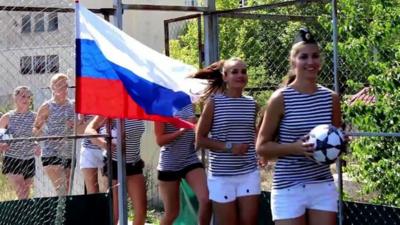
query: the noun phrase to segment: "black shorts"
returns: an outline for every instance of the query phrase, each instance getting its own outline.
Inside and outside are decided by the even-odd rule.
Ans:
[[[25,160],[21,159],[18,159],[10,157],[5,156],[3,160],[2,171],[3,174],[8,174],[23,175],[25,180],[26,179],[31,178],[35,176],[35,160],[34,158]]]
[[[181,170],[177,171],[158,171],[158,180],[163,181],[178,181],[185,177],[189,171],[199,168],[204,168],[203,164],[201,163],[196,163],[188,166],[187,166]]]
[[[71,168],[71,164],[72,160],[68,158],[62,158],[54,156],[50,157],[41,157],[43,167],[44,166],[55,165],[59,165],[63,167],[64,169]]]
[[[139,160],[138,162],[134,163],[127,163],[125,164],[126,170],[126,176],[136,175],[139,174],[143,174],[143,169],[145,165],[143,160]],[[112,178],[113,180],[117,180],[118,178],[117,161],[112,160]],[[108,159],[104,158],[104,162],[103,173],[104,176],[108,176],[108,169],[107,160]]]

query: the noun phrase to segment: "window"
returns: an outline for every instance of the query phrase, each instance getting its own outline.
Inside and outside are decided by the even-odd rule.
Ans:
[[[33,27],[33,32],[43,32],[47,31],[49,32],[58,30],[59,23],[58,16],[56,12],[54,12],[47,14],[45,18],[44,13],[38,13],[34,15],[23,15],[21,21],[21,33],[31,33],[32,31],[32,25]],[[33,18],[33,25],[32,22],[32,16]]]
[[[36,56],[24,56],[20,58],[20,73],[24,75],[29,74],[35,74],[54,73],[58,73],[59,71],[59,56],[57,55],[40,55]]]
[[[25,15],[22,17],[21,24],[21,32],[24,33],[30,33],[31,31],[31,16],[29,15]]]
[[[46,64],[47,70],[46,68],[47,73],[58,73],[59,71],[59,59],[58,55],[48,55],[47,58]]]
[[[43,13],[39,13],[34,16],[34,32],[43,32],[45,31],[44,24],[44,15]]]
[[[246,7],[247,5],[247,0],[239,0],[239,6],[242,7]]]
[[[58,18],[57,13],[52,13],[48,14],[48,27],[47,31],[53,31],[58,30]]]
[[[34,56],[33,59],[33,64],[34,72],[37,73],[41,74],[45,73],[46,69],[46,56]]]
[[[32,58],[29,56],[24,56],[20,58],[20,73],[25,75],[26,74],[32,74]]]
[[[185,5],[188,6],[197,6],[197,0],[185,0]]]

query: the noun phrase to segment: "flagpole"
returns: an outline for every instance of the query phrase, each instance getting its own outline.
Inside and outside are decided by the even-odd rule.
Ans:
[[[118,187],[119,223],[121,225],[128,225],[128,218],[127,213],[128,209],[127,204],[127,193],[126,172],[126,168],[125,170],[126,165],[125,152],[126,152],[125,148],[125,124],[123,118],[117,121],[117,159],[118,181],[119,184]],[[113,0],[113,8],[115,8],[114,21],[115,26],[122,30],[122,0]]]
[[[67,190],[68,191],[68,195],[72,195],[73,184],[75,175],[76,159],[76,149],[77,142],[75,137],[73,140],[73,148],[71,166],[71,171],[69,179],[69,186]],[[80,46],[78,43],[77,45],[78,35],[80,31],[79,22],[79,15],[78,11],[79,5],[79,0],[75,0],[75,43],[76,41],[75,50],[75,55],[78,56],[77,53],[80,52]],[[74,136],[78,135],[77,134],[78,115],[75,113],[74,124]],[[75,67],[76,72],[75,75],[78,74],[80,67],[76,66]],[[76,56],[75,60],[75,65],[79,65],[77,63],[78,61]],[[76,107],[76,103],[75,105],[75,111],[76,113],[77,112]],[[76,88],[75,87],[75,92],[76,92]],[[76,93],[75,94],[76,97]]]

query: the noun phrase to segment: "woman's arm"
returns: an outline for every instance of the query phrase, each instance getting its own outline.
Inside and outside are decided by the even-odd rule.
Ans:
[[[33,131],[32,131],[34,136],[38,136],[42,134],[42,129],[44,124],[47,120],[49,115],[49,105],[46,103],[45,103],[39,107],[35,120],[33,126]]]
[[[161,122],[155,122],[155,129],[156,143],[161,147],[174,141],[175,140],[185,132],[187,130],[184,128],[182,128],[172,133],[165,133],[165,123]]]
[[[212,126],[214,114],[214,104],[213,100],[209,100],[205,105],[202,114],[199,119],[197,126],[196,133],[196,143],[197,147],[205,148],[214,151],[225,152],[230,151],[234,154],[240,155],[245,153],[248,149],[248,144],[234,144],[228,149],[227,143],[211,139],[208,136]]]
[[[293,143],[284,144],[280,144],[276,142],[276,138],[277,134],[282,118],[284,114],[284,103],[283,96],[280,89],[279,91],[274,92],[268,102],[258,136],[256,146],[257,153],[261,156],[268,160],[272,160],[282,156],[293,154],[299,155],[312,156],[313,148],[312,144],[307,144],[300,140]]]
[[[76,126],[77,134],[83,134],[85,133],[85,129],[90,122],[90,121],[94,119],[94,117],[89,120],[85,120],[85,116],[81,114],[78,114],[78,117]]]
[[[95,135],[99,134],[98,131],[106,122],[107,120],[108,119],[102,116],[95,116],[88,124],[85,129],[84,133],[90,135]],[[98,137],[96,138],[91,138],[91,142],[96,145],[100,147],[100,148],[107,149],[107,141],[102,137]]]
[[[8,113],[4,114],[4,115],[0,117],[0,128],[6,129],[8,128],[9,120],[9,114]]]

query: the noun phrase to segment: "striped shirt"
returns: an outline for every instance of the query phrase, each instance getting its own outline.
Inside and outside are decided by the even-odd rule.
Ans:
[[[125,144],[126,148],[125,152],[126,162],[127,163],[133,164],[141,160],[140,152],[141,146],[141,138],[145,130],[145,126],[143,121],[141,120],[127,120],[129,119],[125,120]],[[117,153],[116,151],[112,151],[112,160],[117,161]],[[116,130],[116,120],[113,120],[112,130]],[[100,133],[105,133],[105,127],[101,127]]]
[[[157,169],[161,171],[177,171],[181,170],[190,165],[200,162],[195,150],[194,146],[195,132],[191,129],[184,132],[183,134],[173,141],[161,147],[159,162]],[[192,104],[190,104],[177,113],[176,116],[184,120],[188,120],[195,117]],[[180,128],[177,128],[169,123],[165,123],[165,133],[167,134],[176,132]]]
[[[82,148],[89,149],[93,149],[97,150],[101,149],[100,147],[95,144],[92,143],[91,138],[84,138],[82,142]],[[91,120],[96,116],[93,115],[84,115],[84,119],[83,117],[84,123],[86,123]]]
[[[214,96],[213,95],[214,109],[213,123],[211,129],[211,138],[223,142],[230,142],[234,144],[248,144],[249,148],[245,155],[235,155],[230,152],[220,152],[209,150],[209,171],[212,176],[231,176],[249,173],[257,169],[255,146],[255,131],[256,105],[255,101],[250,97],[231,98],[224,95],[219,94]]]
[[[14,110],[8,112],[9,117],[8,130],[11,135],[15,138],[24,138],[33,136],[32,130],[34,121],[36,117],[36,113],[30,111],[23,113],[19,113]],[[25,160],[29,159],[34,158],[34,149],[35,145],[33,141],[20,141],[9,144],[9,149],[5,152],[5,156]]]
[[[284,115],[280,124],[278,136],[279,143],[291,143],[295,142],[302,137],[308,134],[311,129],[320,124],[332,124],[332,94],[330,90],[322,86],[318,85],[317,91],[312,94],[304,94],[297,91],[291,87],[287,87],[282,90],[284,101]],[[273,181],[273,188],[278,189],[287,188],[295,185],[307,183],[313,183],[333,181],[332,175],[330,171],[329,165],[319,165],[316,162],[301,155],[286,155],[288,156],[279,157],[276,163]]]
[[[49,114],[45,125],[44,134],[46,136],[65,136],[73,134],[73,128],[67,127],[67,121],[71,121],[74,122],[75,111],[74,108],[73,100],[67,99],[66,103],[62,105],[58,104],[52,99],[47,102],[49,109]],[[42,153],[42,157],[51,157],[55,156],[65,158],[72,158],[73,140],[45,140],[44,143],[44,147]]]

